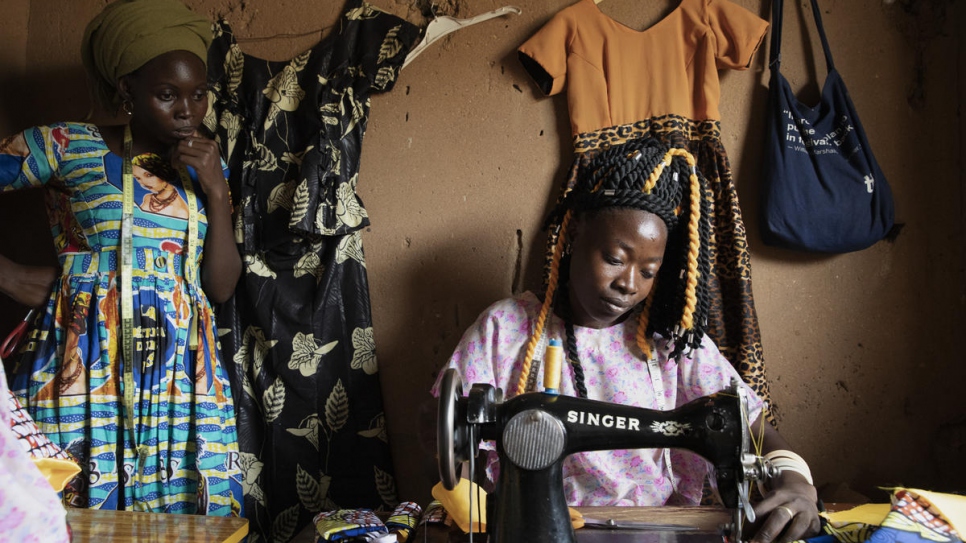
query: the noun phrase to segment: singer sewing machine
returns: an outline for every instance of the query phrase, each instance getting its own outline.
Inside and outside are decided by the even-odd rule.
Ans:
[[[563,488],[562,461],[568,455],[583,451],[642,448],[685,448],[700,455],[712,463],[717,492],[724,506],[733,510],[731,523],[721,528],[727,541],[739,543],[745,520],[756,520],[748,499],[750,482],[772,476],[774,471],[765,461],[749,452],[750,441],[745,391],[735,383],[726,390],[694,401],[671,411],[652,410],[541,392],[523,394],[504,401],[501,390],[486,384],[474,384],[465,398],[458,371],[449,368],[441,381],[437,432],[440,475],[445,488],[452,490],[459,481],[461,464],[476,457],[480,440],[495,440],[501,466],[495,491],[487,496],[487,543],[576,543]]]

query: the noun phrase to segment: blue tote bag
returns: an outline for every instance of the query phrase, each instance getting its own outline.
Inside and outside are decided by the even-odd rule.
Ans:
[[[841,253],[865,249],[885,237],[894,225],[894,208],[891,190],[872,152],[843,80],[835,68],[816,0],[811,0],[813,14],[824,50],[828,73],[818,105],[810,106],[801,103],[780,71],[783,0],[773,0],[770,63],[770,81],[761,206],[761,228],[764,242],[769,245],[814,252]]]

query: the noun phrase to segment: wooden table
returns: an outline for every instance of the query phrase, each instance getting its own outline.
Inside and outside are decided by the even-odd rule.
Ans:
[[[587,518],[623,520],[691,526],[695,528],[695,533],[684,534],[658,531],[648,532],[619,531],[584,528],[577,531],[578,541],[636,541],[666,543],[696,543],[700,541],[711,541],[720,542],[719,527],[731,522],[733,518],[731,510],[718,507],[692,506],[687,507],[665,506],[661,507],[577,507],[579,511]],[[410,543],[464,543],[469,541],[469,536],[456,527],[450,528],[443,526],[419,527],[408,541]],[[309,525],[290,543],[315,543],[316,538],[314,526]],[[838,511],[850,509],[855,504],[825,504],[828,511]],[[486,537],[482,534],[474,534],[474,543],[486,543]]]
[[[67,508],[67,516],[73,535],[72,543],[239,543],[248,533],[248,519],[233,517],[218,517],[194,515],[181,515],[154,513],[140,513],[125,511],[111,511]]]
[[[585,527],[576,531],[578,542],[637,543],[721,543],[720,527],[731,522],[733,518],[731,510],[719,507],[693,506],[678,507],[672,506],[661,507],[576,507],[581,514],[588,518],[684,525],[694,527],[695,532],[643,531],[596,529]],[[456,527],[431,526],[423,530],[418,530],[409,543],[466,543],[469,536]],[[854,504],[833,503],[824,505],[828,511],[838,511],[850,509]],[[481,534],[475,534],[473,542],[486,543],[486,537]]]
[[[681,524],[695,527],[696,531],[715,535],[711,540],[721,542],[717,534],[718,527],[730,521],[732,517],[729,511],[722,508],[704,507],[666,507],[577,507],[583,515],[590,518],[624,520],[672,524]],[[443,526],[429,526],[419,528],[408,541],[412,543],[460,543],[469,541],[469,536],[456,527],[450,528]],[[315,543],[315,531],[313,526],[309,526],[299,534],[291,543]],[[586,528],[582,528],[578,532],[578,542],[582,538],[581,534],[593,533],[614,535],[614,531]],[[656,534],[664,536],[663,542],[671,543],[674,537],[668,538],[666,532],[649,532],[652,536]],[[486,537],[482,534],[474,534],[474,542],[485,543]],[[642,532],[622,532],[630,534]]]

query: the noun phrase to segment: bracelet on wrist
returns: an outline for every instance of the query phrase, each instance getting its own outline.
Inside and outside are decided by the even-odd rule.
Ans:
[[[803,476],[810,485],[814,484],[810,470],[807,464],[801,456],[789,450],[775,450],[765,454],[763,458],[773,466],[780,472],[790,471],[798,473]]]

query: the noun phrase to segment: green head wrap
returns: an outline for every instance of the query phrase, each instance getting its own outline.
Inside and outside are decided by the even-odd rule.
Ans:
[[[114,110],[120,102],[116,87],[119,78],[133,72],[157,56],[174,50],[185,50],[193,53],[206,63],[207,49],[212,39],[211,22],[193,12],[177,0],[116,0],[110,4],[88,24],[83,38],[81,54],[84,66],[92,81],[94,98],[110,110]]]

